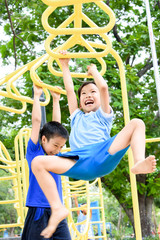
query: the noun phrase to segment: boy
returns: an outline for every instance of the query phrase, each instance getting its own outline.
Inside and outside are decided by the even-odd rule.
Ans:
[[[145,126],[142,120],[138,119],[132,119],[115,137],[110,137],[110,133],[112,125],[113,111],[109,104],[109,98],[108,87],[105,81],[98,71],[95,65],[88,66],[88,74],[93,76],[95,82],[85,82],[79,90],[80,102],[80,110],[78,106],[76,95],[74,91],[74,87],[68,65],[69,59],[65,58],[60,60],[62,67],[65,88],[67,92],[68,104],[71,117],[71,124],[70,145],[72,151],[65,154],[59,154],[59,156],[47,156],[44,158],[40,156],[35,158],[32,162],[32,170],[51,206],[52,214],[47,227],[41,234],[47,238],[55,231],[58,223],[67,216],[68,212],[57,198],[53,194],[55,191],[55,182],[50,178],[49,171],[74,178],[86,180],[92,180],[98,177],[104,176],[114,170],[129,147],[131,145],[134,159],[134,165],[131,171],[135,174],[144,174],[154,172],[156,168],[156,163],[155,156],[150,156],[145,159]],[[61,54],[66,54],[66,51],[61,51]]]
[[[59,101],[60,99],[60,94],[54,92],[50,92],[53,98],[53,112],[52,119],[53,121],[46,123],[40,131],[41,119],[41,111],[39,99],[42,93],[42,89],[34,85],[34,100],[32,112],[32,126],[31,137],[28,142],[26,158],[27,158],[29,169],[29,187],[26,202],[26,206],[29,207],[22,235],[22,240],[40,240],[44,239],[40,234],[47,225],[51,213],[50,206],[46,198],[38,184],[32,172],[31,167],[31,163],[34,157],[40,155],[54,155],[58,153],[62,148],[65,144],[68,137],[68,133],[66,129],[60,124],[61,118]],[[55,233],[47,239],[54,240],[71,240],[71,239],[66,219],[60,222]],[[62,203],[62,191],[61,180],[60,176],[50,172],[52,178],[54,178],[58,192],[61,201]],[[39,139],[40,134],[41,145],[40,146]]]
[[[78,214],[77,223],[84,222],[82,221],[86,220],[87,216],[87,210],[85,208],[82,210],[77,210],[77,216]],[[94,237],[94,233],[92,224],[90,224],[88,232],[88,240],[90,240],[90,237],[92,240],[96,240],[92,237]],[[83,233],[85,228],[85,223],[79,225],[77,225],[77,229],[78,229],[80,233]],[[74,197],[75,205],[77,207],[79,207],[78,200],[76,195],[72,196]],[[90,210],[90,220],[92,217],[92,210]],[[81,206],[83,205],[84,207],[88,206],[84,203],[82,203]]]

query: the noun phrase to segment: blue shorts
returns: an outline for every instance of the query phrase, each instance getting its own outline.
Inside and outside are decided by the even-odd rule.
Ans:
[[[29,207],[28,212],[26,217],[24,226],[22,234],[21,240],[44,240],[44,237],[39,234],[47,227],[49,218],[50,218],[51,213],[51,209],[49,208],[41,208],[41,214],[39,216],[40,208],[33,207]],[[64,220],[60,222],[56,230],[52,236],[52,237],[45,239],[48,240],[71,240],[71,238],[68,226],[66,219],[64,219]],[[37,212],[37,208],[38,210],[38,215]]]
[[[62,175],[67,176],[76,179],[84,180],[88,181],[93,180],[98,177],[101,177],[106,175],[113,171],[119,163],[122,158],[126,152],[128,150],[129,146],[124,149],[121,150],[112,155],[108,152],[108,150],[117,135],[114,135],[116,136],[110,138],[105,141],[94,144],[88,145],[82,148],[77,149],[66,153],[59,153],[58,156],[73,159],[77,161],[73,167],[66,172],[60,175]]]

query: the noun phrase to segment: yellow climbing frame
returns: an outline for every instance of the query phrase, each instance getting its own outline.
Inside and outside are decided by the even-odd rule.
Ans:
[[[52,90],[66,94],[65,90],[61,90],[57,89],[53,86],[44,83],[38,75],[37,70],[43,63],[47,62],[49,71],[56,76],[62,76],[61,67],[59,60],[60,57],[62,57],[59,53],[60,50],[68,50],[72,48],[77,44],[83,46],[86,50],[86,52],[70,52],[62,58],[96,58],[101,66],[100,72],[102,76],[106,70],[106,65],[103,57],[110,53],[116,60],[119,68],[121,85],[125,125],[130,121],[129,113],[128,98],[124,67],[121,59],[117,52],[112,48],[112,44],[107,34],[115,25],[115,16],[113,12],[103,1],[99,0],[41,0],[48,6],[42,16],[42,23],[44,28],[49,34],[49,35],[45,42],[46,54],[20,68],[2,79],[0,79],[0,84],[3,88],[0,92],[0,96],[13,99],[18,102],[17,106],[21,105],[21,109],[9,106],[0,105],[0,109],[20,114],[26,111],[27,103],[33,103],[33,100],[29,97],[22,94],[18,88],[16,83],[20,80],[24,73],[29,71],[32,81],[36,84],[42,87],[46,98],[45,102],[41,102],[41,106],[46,106],[50,100],[50,96],[48,90]],[[14,170],[15,162],[11,162],[9,155],[3,144],[1,142],[1,161],[6,163],[5,169],[10,166],[8,169],[12,176],[10,176],[16,183],[17,188],[15,188],[16,200],[12,200],[17,204],[17,209],[19,209],[19,213],[20,219],[18,224],[21,225],[24,220],[24,215],[21,210],[24,209],[24,199],[26,195],[27,187],[22,192],[19,188],[19,184],[22,186],[26,181],[21,173],[22,170],[25,171],[26,167],[17,165],[17,171]],[[88,16],[83,13],[83,4],[88,4],[93,3],[96,5],[108,15],[110,20],[106,26],[102,27],[97,26]],[[140,223],[139,210],[135,175],[130,172],[131,186],[133,204],[136,239],[140,240],[142,239]],[[49,16],[58,8],[67,6],[72,4],[74,8],[74,13],[70,16],[55,29],[49,25],[48,20]],[[51,49],[51,42],[59,35],[68,35],[68,40],[56,48]],[[93,42],[86,39],[83,35],[91,35],[93,34],[97,34],[101,37],[103,41]],[[91,78],[85,73],[71,73],[72,77],[85,78]],[[75,233],[75,239],[86,239],[88,224],[85,230],[83,238],[78,238],[78,234],[74,224],[73,226]],[[133,167],[133,159],[131,151],[129,149],[129,168]],[[63,177],[64,194],[68,188],[71,184],[70,182],[66,182]],[[70,197],[73,194],[69,191],[66,195],[66,199],[65,199],[67,206],[71,209],[68,203]],[[24,155],[16,158],[16,163],[20,158],[21,165],[25,158]],[[60,69],[58,72],[53,66],[54,60],[58,65]],[[153,142],[160,141],[160,137],[156,139],[148,139],[147,142]],[[88,194],[89,182],[86,183],[86,194]],[[28,130],[25,130],[26,141],[28,140]],[[20,150],[17,150],[19,146],[15,146],[17,157]],[[89,196],[87,199],[87,208],[89,212]],[[21,144],[22,138],[20,134],[18,137],[21,141],[15,139]],[[85,22],[88,27],[82,27],[82,22]],[[73,224],[72,218],[69,217],[70,224]],[[74,26],[72,29],[69,25],[74,22]],[[73,184],[85,183],[79,181]],[[89,225],[89,213],[88,215],[87,221]],[[21,202],[21,196],[23,196],[23,201]],[[24,149],[21,150],[24,154]],[[1,225],[0,227],[7,227]],[[97,52],[96,49],[100,49]],[[4,180],[1,177],[0,180]]]
[[[3,177],[0,177],[0,181],[6,181],[10,182],[13,186],[12,187],[14,194],[12,199],[4,200],[0,201],[0,205],[10,204],[14,204],[14,206],[17,211],[18,219],[17,217],[17,222],[10,224],[0,224],[0,228],[16,227],[18,226],[22,228],[24,224],[25,216],[27,212],[27,208],[25,206],[25,201],[27,193],[28,185],[28,169],[25,158],[26,153],[26,149],[28,141],[31,131],[31,129],[22,129],[16,137],[15,140],[14,144],[15,148],[15,161],[12,160],[7,150],[3,144],[4,143],[0,142],[0,163],[1,161],[0,169],[6,170],[5,171],[5,176],[3,173]]]
[[[88,238],[88,232],[89,228],[91,224],[94,225],[100,224],[101,228],[101,234],[96,234],[98,235],[91,237],[90,235],[89,239],[107,239],[106,233],[105,220],[104,205],[103,200],[103,196],[101,182],[100,178],[98,178],[90,184],[88,181],[78,180],[80,181],[69,181],[68,178],[67,178],[63,176],[62,179],[63,193],[65,205],[70,211],[68,218],[69,227],[72,238],[72,239],[77,240],[87,240]],[[84,209],[86,208],[87,212],[87,217],[84,221],[79,223],[75,223],[73,219],[73,213]],[[79,207],[75,207],[72,203],[72,199],[73,199],[75,194],[78,197],[85,197],[86,199],[86,204]],[[95,209],[99,210],[100,218],[101,216],[100,220],[94,221],[90,221],[91,213],[91,212],[94,208]],[[96,207],[90,207],[91,197],[98,199],[99,203],[100,204]],[[77,228],[78,225],[81,226],[81,224],[85,224],[85,228],[83,232],[80,233]],[[92,188],[94,186],[98,187],[99,191],[95,192]]]

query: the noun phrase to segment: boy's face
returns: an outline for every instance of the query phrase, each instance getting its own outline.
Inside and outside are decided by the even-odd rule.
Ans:
[[[86,204],[82,204],[84,205],[80,205],[84,207],[84,209],[80,211],[85,215],[87,214],[87,208],[86,210],[87,206]]]
[[[88,113],[92,111],[96,111],[100,106],[101,102],[100,104],[100,94],[98,89],[96,85],[91,83],[91,84],[86,85],[82,88],[80,98],[80,108],[86,113]]]
[[[42,146],[47,155],[54,155],[59,153],[65,144],[66,143],[66,139],[60,136],[56,136],[52,138],[51,137],[48,141],[47,138],[44,136],[42,136]]]

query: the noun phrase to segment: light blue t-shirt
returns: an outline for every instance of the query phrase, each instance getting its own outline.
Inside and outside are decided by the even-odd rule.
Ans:
[[[80,214],[78,216],[77,222],[79,223],[84,221],[85,219],[86,221],[87,215],[84,215],[80,210]],[[94,236],[94,233],[93,228],[91,223],[88,231],[88,237],[93,237]],[[78,229],[80,233],[83,233],[85,229],[86,223],[79,225],[77,225],[77,228],[79,226],[79,228]],[[93,238],[91,239],[94,240]]]
[[[90,113],[85,113],[80,110],[81,109],[76,109],[71,116],[71,130],[70,137],[69,141],[71,149],[72,150],[92,144],[106,140],[110,137],[110,133],[112,126],[113,116],[113,112],[112,108],[110,114],[104,113],[100,106],[100,108],[96,111],[95,112],[91,111]]]

